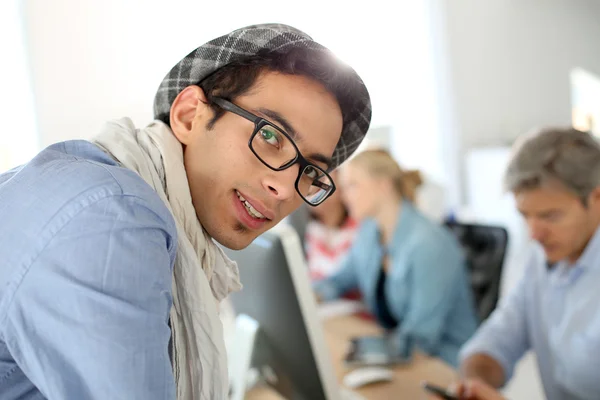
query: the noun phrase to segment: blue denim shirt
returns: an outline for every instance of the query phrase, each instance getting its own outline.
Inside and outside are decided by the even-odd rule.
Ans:
[[[600,399],[600,227],[591,239],[579,260],[571,266],[563,260],[549,270],[542,248],[534,245],[522,278],[476,334],[461,351],[461,360],[477,353],[487,353],[501,364],[507,381],[511,378],[515,365],[527,350],[534,350],[546,398],[550,400]]]
[[[27,164],[0,175],[0,399],[5,400],[28,399],[76,400],[95,399],[175,399],[175,386],[168,352],[172,270],[177,246],[176,229],[172,216],[154,191],[136,174],[120,167],[93,144],[82,140],[55,144],[43,151]]]
[[[467,271],[460,246],[449,231],[429,220],[415,209],[409,202],[403,202],[400,216],[389,247],[389,253],[391,265],[385,284],[384,292],[391,315],[400,323],[394,334],[401,352],[410,352],[413,346],[431,355],[439,357],[452,365],[456,365],[459,348],[472,336],[478,326],[471,290],[468,285]],[[377,311],[376,290],[385,250],[379,241],[379,232],[375,221],[368,220],[362,223],[344,264],[338,273],[314,285],[315,291],[325,300],[334,299],[355,288],[360,289],[367,306],[374,315]]]

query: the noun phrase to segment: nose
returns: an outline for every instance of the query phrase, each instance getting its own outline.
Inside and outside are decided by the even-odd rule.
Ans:
[[[280,201],[288,200],[292,198],[296,195],[295,182],[297,178],[299,170],[299,166],[296,164],[284,170],[280,171],[269,171],[269,173],[263,177],[262,182],[263,188],[273,197]]]
[[[529,231],[531,238],[539,242],[543,241],[546,237],[546,230],[544,226],[541,222],[535,220],[531,220],[527,222],[528,224]]]

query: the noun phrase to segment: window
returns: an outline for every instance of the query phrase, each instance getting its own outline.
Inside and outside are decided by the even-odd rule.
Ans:
[[[589,131],[600,137],[600,78],[580,68],[576,68],[571,73],[571,77],[572,115],[572,123],[574,128],[584,131]]]

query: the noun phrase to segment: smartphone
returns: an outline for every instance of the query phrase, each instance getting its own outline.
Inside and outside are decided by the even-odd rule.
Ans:
[[[423,383],[423,388],[429,392],[445,400],[458,400],[460,399],[456,396],[452,394],[445,389],[438,386],[436,386],[426,382]]]
[[[408,363],[410,360],[397,355],[391,338],[384,336],[365,336],[352,338],[351,342],[350,351],[346,354],[345,361],[346,365],[350,367],[361,366],[389,366]]]

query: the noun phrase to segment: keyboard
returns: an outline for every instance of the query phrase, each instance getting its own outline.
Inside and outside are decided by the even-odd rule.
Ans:
[[[365,397],[349,389],[343,387],[341,388],[340,389],[340,399],[343,400],[367,400]]]

